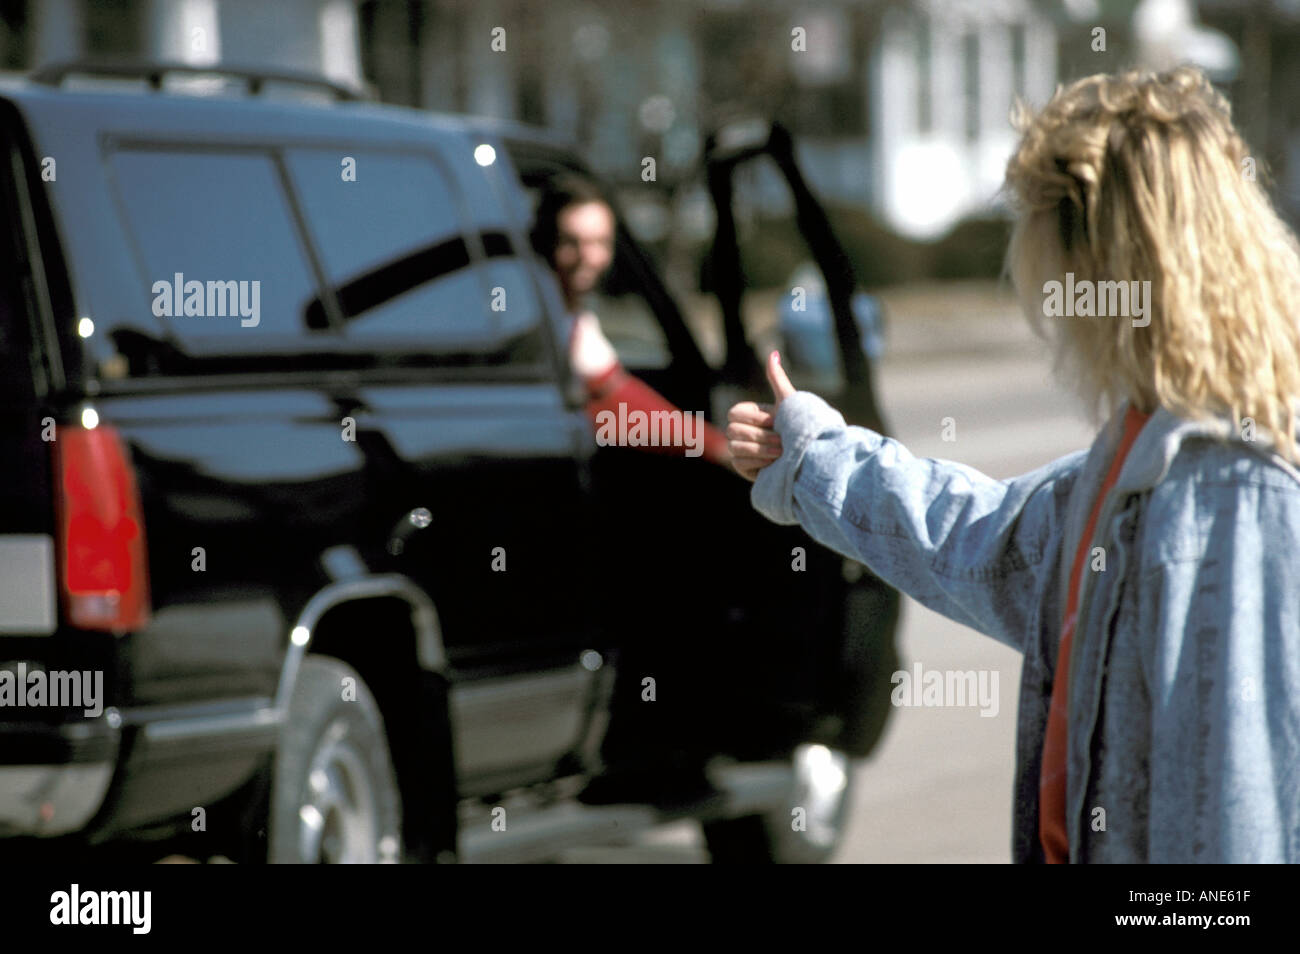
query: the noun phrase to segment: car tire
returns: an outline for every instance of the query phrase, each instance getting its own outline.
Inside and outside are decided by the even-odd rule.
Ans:
[[[372,863],[401,861],[402,848],[400,797],[381,714],[374,696],[354,669],[336,658],[308,655],[300,667],[275,760],[270,803],[268,861],[272,863]]]
[[[846,754],[822,745],[800,745],[792,757],[794,784],[787,801],[765,813],[702,822],[703,835],[714,864],[819,864],[830,860],[841,843],[852,803],[853,785],[853,762]]]

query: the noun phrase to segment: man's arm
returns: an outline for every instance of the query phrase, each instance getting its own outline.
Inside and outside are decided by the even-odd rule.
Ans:
[[[679,409],[664,397],[624,369],[613,348],[601,331],[594,315],[590,312],[584,312],[576,318],[570,351],[574,369],[583,378],[588,390],[587,412],[595,424],[602,410],[618,414],[620,405],[624,405],[627,411],[641,411],[648,415],[656,411],[680,414],[684,425],[687,413]],[[703,457],[728,468],[731,459],[726,437],[707,422],[703,422],[702,445]],[[682,447],[646,445],[640,449],[682,457]]]

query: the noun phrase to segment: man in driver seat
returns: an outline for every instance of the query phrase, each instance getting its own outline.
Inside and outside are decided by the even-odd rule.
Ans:
[[[567,310],[571,318],[568,347],[571,366],[587,386],[588,402],[587,411],[594,421],[601,410],[617,413],[622,404],[628,413],[642,411],[648,416],[654,412],[668,412],[685,420],[686,414],[624,368],[587,301],[614,260],[615,214],[598,189],[580,177],[567,173],[548,182],[537,211],[533,240],[534,247],[550,264],[559,281]],[[728,468],[731,461],[726,437],[710,424],[703,423],[703,457]],[[682,455],[682,448],[650,445],[646,449]]]

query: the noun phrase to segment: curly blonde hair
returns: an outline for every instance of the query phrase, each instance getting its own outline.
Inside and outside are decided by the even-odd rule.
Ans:
[[[1036,116],[1018,102],[1012,119],[1022,139],[1006,170],[1006,187],[1017,212],[1006,263],[1031,326],[1055,345],[1056,367],[1079,391],[1094,418],[1101,402],[1112,413],[1125,398],[1147,413],[1158,405],[1181,417],[1198,418],[1228,414],[1241,427],[1248,417],[1283,456],[1300,464],[1295,439],[1300,382],[1300,248],[1254,177],[1246,146],[1232,125],[1229,105],[1199,70],[1185,67],[1158,74],[1136,71],[1086,77],[1060,89]],[[1044,328],[1046,283],[1065,279],[1071,271],[1078,281],[1150,281],[1146,325],[1110,317],[1060,317]]]

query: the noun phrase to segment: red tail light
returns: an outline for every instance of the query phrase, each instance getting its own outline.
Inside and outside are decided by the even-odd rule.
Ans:
[[[145,626],[150,614],[145,537],[138,490],[127,453],[115,429],[103,424],[91,429],[73,424],[60,428],[53,446],[59,489],[58,510],[60,527],[60,580],[65,609],[71,624],[80,628],[121,632]]]

